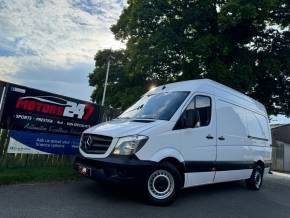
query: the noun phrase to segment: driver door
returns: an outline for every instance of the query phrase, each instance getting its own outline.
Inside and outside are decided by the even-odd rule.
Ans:
[[[185,187],[198,185],[205,184],[213,183],[215,172],[216,150],[216,119],[215,104],[214,97],[208,94],[196,94],[186,108],[184,112],[187,110],[197,110],[199,116],[198,117],[196,122],[193,126],[193,128],[182,127],[180,119],[177,123],[175,130],[179,137],[182,142],[182,153],[185,160],[186,176]]]

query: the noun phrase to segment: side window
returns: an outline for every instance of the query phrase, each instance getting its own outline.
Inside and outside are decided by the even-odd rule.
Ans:
[[[193,99],[188,105],[186,109],[181,116],[174,129],[195,128],[206,126],[210,125],[211,117],[211,113],[212,107],[211,98],[207,96],[200,95],[196,95]]]

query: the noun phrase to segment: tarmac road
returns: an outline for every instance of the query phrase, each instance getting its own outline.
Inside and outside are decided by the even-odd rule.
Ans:
[[[264,180],[263,188],[259,191],[253,191],[247,190],[242,182],[236,182],[197,187],[183,190],[175,203],[168,207],[158,207],[147,205],[137,193],[130,190],[114,186],[105,187],[93,181],[86,179],[76,181],[51,183],[33,184],[25,184],[5,186],[0,186],[0,217],[7,218],[12,217],[43,218],[52,218],[63,217],[67,218],[82,217],[149,217],[153,218],[158,217],[220,217],[224,218],[229,217],[276,217],[274,218],[290,217],[290,176],[267,175]]]

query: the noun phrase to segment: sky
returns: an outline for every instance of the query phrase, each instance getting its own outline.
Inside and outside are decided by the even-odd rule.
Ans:
[[[110,48],[115,49],[125,48],[125,45],[120,42],[115,40],[113,35],[110,30],[110,26],[116,22],[126,4],[126,0],[19,0],[0,0],[0,80],[11,82],[84,100],[90,100],[90,96],[92,92],[93,88],[88,86],[88,74],[94,70],[94,56],[98,50]],[[290,119],[288,119],[283,116],[272,117],[272,123],[290,123]]]
[[[115,40],[113,35],[110,31],[110,26],[116,22],[126,3],[122,0],[108,0],[104,1],[100,0],[0,0],[0,80],[12,82],[85,100],[90,100],[90,96],[93,88],[88,86],[88,74],[94,70],[94,56],[98,50],[108,48],[117,49],[125,47],[121,42]]]

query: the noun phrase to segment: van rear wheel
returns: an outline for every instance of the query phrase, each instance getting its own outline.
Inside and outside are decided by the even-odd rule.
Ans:
[[[172,164],[167,162],[163,162],[156,168],[147,176],[145,184],[144,183],[145,193],[147,198],[151,204],[162,206],[168,205],[174,201],[181,187],[182,178],[179,172],[176,167]]]
[[[246,184],[249,189],[254,190],[259,190],[261,188],[263,180],[263,175],[264,171],[262,167],[258,165],[253,169],[253,170],[252,174],[250,178],[246,180]]]

